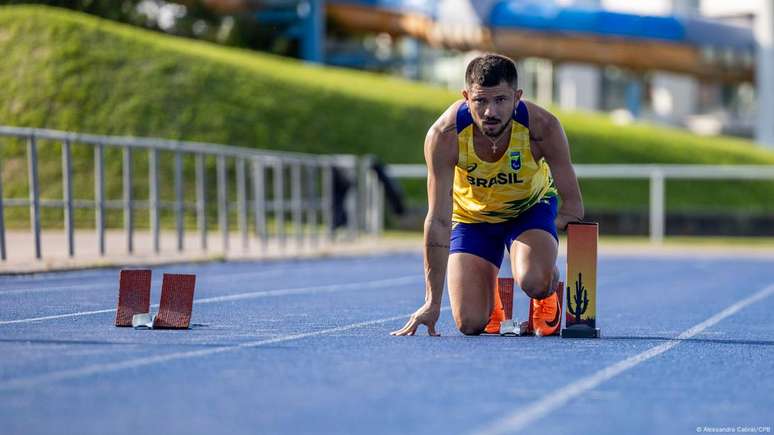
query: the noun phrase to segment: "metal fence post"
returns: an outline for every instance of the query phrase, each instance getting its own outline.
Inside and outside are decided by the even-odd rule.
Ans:
[[[95,220],[97,236],[98,250],[100,256],[105,255],[105,236],[104,213],[104,149],[103,145],[99,144],[95,147],[94,155],[95,163]]]
[[[285,215],[284,192],[283,162],[281,160],[277,160],[273,169],[274,183],[274,209],[276,233],[279,243],[281,249],[285,247],[285,236],[284,221]]]
[[[306,178],[304,198],[304,207],[306,210],[306,219],[308,228],[309,240],[311,244],[316,246],[317,242],[317,236],[318,232],[317,225],[317,217],[320,201],[317,200],[316,191],[317,193],[317,175],[316,166],[310,163],[305,166]]]
[[[378,220],[378,205],[379,183],[372,168],[372,158],[368,157],[364,168],[365,200],[364,204],[365,222],[364,228],[367,234],[372,235],[377,234]]]
[[[296,244],[299,248],[303,245],[304,231],[303,227],[302,192],[302,187],[301,162],[294,162],[291,167],[291,210],[293,222],[294,233],[296,240]]]
[[[228,208],[226,178],[226,166],[225,157],[222,155],[217,155],[217,181],[218,203],[218,220],[222,235],[222,240],[223,252],[224,254],[229,250]]]
[[[75,253],[74,246],[74,233],[73,210],[72,185],[71,145],[69,140],[65,140],[62,145],[62,173],[63,179],[64,223],[68,249],[68,256],[73,258]]]
[[[247,199],[245,177],[245,162],[243,158],[238,158],[235,162],[236,167],[237,201],[238,217],[237,215],[238,225],[241,236],[241,240],[243,252],[247,252],[249,248],[247,221]]]
[[[650,175],[650,240],[654,243],[660,243],[663,241],[665,228],[665,190],[664,175],[662,171],[658,169],[654,169]]]
[[[200,234],[200,246],[202,250],[207,251],[207,232],[206,209],[206,201],[205,188],[206,182],[205,178],[206,176],[205,172],[204,157],[202,154],[196,154],[195,158],[196,176],[196,202],[197,224],[198,230]]]
[[[266,251],[267,245],[266,210],[265,185],[265,172],[263,162],[257,159],[252,159],[253,198],[253,202],[255,225],[255,231],[256,235],[261,241],[262,250]]]
[[[334,240],[333,215],[333,166],[331,162],[325,162],[322,167],[322,180],[321,193],[322,199],[321,203],[322,213],[323,230],[325,234],[325,239],[330,242]]]
[[[4,261],[7,260],[6,246],[5,235],[4,210],[3,198],[2,177],[2,160],[0,157],[0,260]]]
[[[133,219],[132,177],[132,150],[128,147],[123,147],[123,203],[124,225],[127,247],[127,251],[129,254],[133,253],[133,234],[134,230]]]
[[[35,255],[37,259],[41,259],[41,245],[40,222],[40,203],[38,177],[37,146],[35,135],[29,136],[27,144],[28,158],[29,195],[30,205],[30,216],[31,228],[34,235]]]
[[[355,200],[356,204],[354,208],[355,214],[353,216],[356,222],[355,229],[355,236],[361,231],[367,232],[367,228],[368,200],[368,195],[369,191],[368,186],[367,165],[369,156],[355,157],[354,178],[356,187],[355,194]]]
[[[373,176],[374,182],[374,208],[375,208],[373,216],[374,220],[373,229],[375,235],[379,236],[383,233],[384,225],[384,219],[385,212],[384,208],[385,194],[385,190],[384,185],[380,182],[376,176]]]
[[[356,238],[359,232],[362,211],[359,207],[361,198],[361,194],[362,184],[360,174],[360,161],[356,156],[349,159],[349,173],[354,186],[348,190],[345,207],[347,212],[348,224],[348,237],[350,240]]]
[[[159,181],[158,177],[159,165],[158,163],[159,155],[158,149],[150,149],[148,154],[149,162],[149,210],[150,226],[153,242],[153,249],[154,253],[160,253],[160,239],[159,204]]]
[[[175,212],[176,222],[177,244],[177,251],[182,252],[184,248],[184,207],[183,200],[182,169],[182,156],[179,151],[175,153],[174,177],[175,197]]]

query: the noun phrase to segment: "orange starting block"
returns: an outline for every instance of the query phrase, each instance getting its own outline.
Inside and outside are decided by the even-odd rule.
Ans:
[[[600,329],[596,327],[596,287],[597,263],[598,224],[589,222],[568,223],[567,232],[567,281],[568,279],[565,324],[561,332],[562,338],[599,338],[601,334]]]
[[[568,283],[566,289],[563,282],[559,282],[556,291],[560,301],[560,312],[565,312],[564,326],[558,335],[564,338],[598,338],[602,335],[600,329],[596,327],[596,286],[598,251],[598,224],[593,222],[574,222],[567,225],[567,268],[566,275]],[[532,305],[530,304],[529,320],[519,323],[513,316],[513,278],[498,278],[496,296],[501,299],[494,302],[495,309],[503,309],[504,315],[500,325],[500,334],[513,336],[530,335],[535,333],[531,322],[532,314]]]

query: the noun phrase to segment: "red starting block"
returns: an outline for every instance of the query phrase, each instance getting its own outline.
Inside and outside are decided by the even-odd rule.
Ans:
[[[192,313],[195,285],[195,275],[191,274],[164,274],[163,279],[161,297],[159,311],[153,321],[153,328],[166,329],[185,329],[189,328]]]
[[[118,305],[116,312],[115,325],[119,327],[127,327],[132,326],[132,319],[135,314],[148,313],[150,308],[151,270],[144,269],[142,270],[120,270]]]
[[[513,278],[507,278],[497,277],[497,287],[503,309],[505,319],[513,319],[513,292],[514,282]]]

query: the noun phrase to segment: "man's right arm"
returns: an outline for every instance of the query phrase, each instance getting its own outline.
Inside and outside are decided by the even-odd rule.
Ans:
[[[428,211],[424,227],[425,303],[413,314],[401,329],[390,333],[397,336],[414,335],[419,325],[426,325],[429,335],[437,336],[435,325],[439,317],[449,253],[452,206],[452,193],[454,170],[457,160],[456,128],[450,114],[454,113],[454,105],[430,129],[425,139],[424,152],[428,170],[427,182],[428,192]]]
[[[428,133],[425,143],[424,152],[428,171],[427,182],[428,204],[428,211],[424,224],[424,260],[426,295],[426,303],[440,308],[449,254],[452,210],[452,195],[454,168],[457,162],[457,153],[456,138],[454,126],[444,128],[435,126]]]

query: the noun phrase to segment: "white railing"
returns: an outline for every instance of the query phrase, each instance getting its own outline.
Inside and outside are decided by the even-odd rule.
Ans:
[[[249,219],[253,220],[254,236],[264,251],[270,238],[276,240],[280,248],[285,248],[289,226],[298,245],[317,243],[318,239],[336,241],[336,226],[332,215],[338,198],[348,218],[345,233],[350,238],[362,233],[375,234],[381,231],[381,186],[371,168],[372,158],[349,155],[319,155],[261,150],[217,144],[146,138],[105,136],[41,129],[0,126],[0,147],[9,137],[26,141],[28,192],[27,198],[3,198],[2,165],[0,161],[0,261],[7,258],[4,215],[7,207],[29,207],[30,230],[33,235],[35,258],[40,259],[44,256],[41,241],[41,208],[56,208],[64,211],[64,224],[69,257],[76,256],[73,208],[94,209],[98,254],[105,255],[105,214],[108,209],[122,209],[127,253],[133,254],[135,227],[133,212],[138,209],[148,210],[154,254],[160,252],[160,212],[165,209],[173,211],[178,251],[184,251],[184,217],[186,212],[195,214],[200,248],[207,251],[208,243],[207,207],[214,202],[224,253],[229,251],[229,210],[235,210],[243,250],[247,250],[251,238],[248,233]],[[62,183],[63,198],[41,198],[39,172],[39,147],[57,143],[61,145],[62,180],[42,180]],[[93,155],[94,185],[93,199],[75,198],[78,193],[73,191],[73,177],[86,175],[72,170],[72,148],[76,146],[90,148]],[[148,199],[136,198],[133,179],[139,175],[133,168],[133,153],[147,153],[149,171],[147,175]],[[159,169],[162,153],[170,154],[173,160],[172,183],[174,187],[174,199],[166,202],[160,199],[161,183]],[[105,150],[108,146],[122,150],[122,164],[120,173],[105,173]],[[123,187],[122,198],[110,200],[105,195],[106,178],[120,178]],[[216,198],[208,198],[206,186],[212,182],[206,176],[206,159],[215,160],[215,173]],[[336,172],[347,178],[352,185],[346,195],[335,192],[334,177]],[[184,178],[183,156],[193,157],[195,170],[191,181]],[[196,202],[184,202],[184,184],[192,181],[195,186]],[[228,193],[233,188],[236,194],[236,203],[229,202]],[[229,181],[228,166],[234,167],[235,178]],[[267,225],[271,216],[274,225]]]
[[[757,180],[774,180],[774,166],[754,165],[673,165],[591,164],[579,164],[574,166],[578,178],[650,179],[649,221],[651,242],[659,243],[663,241],[665,230],[665,179],[734,179]],[[399,164],[389,166],[389,175],[398,178],[426,178],[426,166],[422,164]]]

